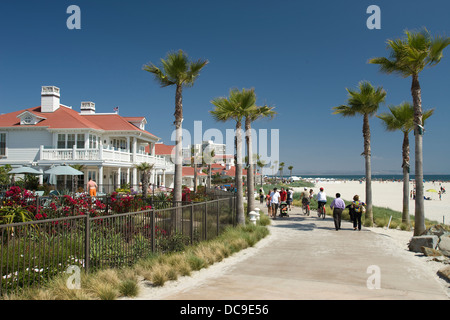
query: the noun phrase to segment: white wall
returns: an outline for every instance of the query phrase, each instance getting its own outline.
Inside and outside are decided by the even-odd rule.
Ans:
[[[39,149],[41,145],[48,146],[52,146],[52,134],[45,130],[7,130],[7,158],[2,159],[1,163],[7,163],[10,161],[18,162],[16,161],[37,161],[39,157]]]

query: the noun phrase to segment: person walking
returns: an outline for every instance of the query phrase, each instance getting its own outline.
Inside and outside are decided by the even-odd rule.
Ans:
[[[95,197],[97,194],[97,187],[98,187],[95,181],[92,180],[92,178],[90,178],[87,184],[87,188],[91,197]]]
[[[340,197],[340,193],[336,193],[336,198],[331,202],[330,207],[333,211],[333,217],[336,231],[338,231],[341,227],[341,221],[342,213],[345,208],[345,203]]]
[[[286,189],[287,193],[287,200],[288,210],[291,211],[291,206],[293,202],[293,190],[288,188]]]
[[[272,214],[272,218],[275,219],[280,202],[280,194],[277,190],[277,188],[274,188],[272,193],[271,194],[271,198]]]
[[[260,200],[260,204],[263,204],[264,200],[264,192],[263,188],[260,188],[259,193]]]
[[[268,214],[270,218],[272,215],[271,204],[271,200],[270,191],[266,196],[266,205],[268,209]]]
[[[359,196],[357,195],[356,194],[353,198],[353,202],[351,206],[354,211],[353,211],[354,216],[353,223],[354,230],[358,229],[360,232],[361,228],[361,220],[362,214],[365,209],[365,203],[359,200]]]

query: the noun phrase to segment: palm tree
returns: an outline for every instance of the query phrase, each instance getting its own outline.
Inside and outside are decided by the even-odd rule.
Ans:
[[[292,171],[294,167],[292,165],[288,167],[288,169],[290,172],[290,176],[292,179]]]
[[[402,222],[408,227],[410,226],[409,211],[409,184],[410,162],[410,151],[409,134],[414,128],[414,107],[411,103],[405,102],[397,106],[389,106],[390,113],[383,113],[377,116],[379,118],[383,121],[387,131],[402,131],[403,135],[402,153],[403,183],[403,201]],[[433,114],[434,109],[423,112],[422,122],[423,120],[422,127],[425,120]]]
[[[149,179],[151,171],[153,170],[154,164],[150,164],[146,162],[143,162],[143,163],[135,165],[136,169],[141,172],[142,172],[142,188],[143,198],[146,199],[147,197],[147,192],[149,184]]]
[[[182,96],[183,88],[193,86],[201,71],[209,62],[205,60],[190,61],[185,53],[181,49],[177,52],[172,52],[167,55],[166,59],[161,59],[161,67],[158,67],[151,63],[143,67],[144,70],[153,74],[162,87],[166,87],[176,85],[175,104],[175,119],[174,123],[176,130],[175,163],[174,186],[174,203],[178,204],[182,199],[182,129],[183,113]]]
[[[349,96],[347,104],[332,108],[335,110],[332,114],[339,114],[345,117],[360,115],[363,115],[363,125],[364,151],[362,154],[365,158],[366,193],[366,202],[367,206],[365,218],[365,222],[366,226],[373,226],[372,198],[371,177],[371,155],[369,118],[377,112],[379,105],[385,101],[386,93],[381,86],[375,89],[368,81],[363,81],[359,83],[359,91],[352,90],[347,88]]]
[[[254,95],[252,91],[243,89],[242,91],[235,89],[231,89],[228,98],[222,97],[213,99],[211,102],[216,108],[210,112],[213,117],[216,121],[225,122],[229,120],[235,120],[236,124],[235,142],[236,152],[236,162],[235,167],[236,171],[235,182],[237,190],[237,223],[245,226],[245,220],[243,198],[242,162],[243,159],[242,154],[242,121],[246,116],[249,109],[254,107]]]
[[[282,177],[285,164],[286,163],[282,162],[279,164],[280,178],[281,182],[282,181]]]
[[[260,182],[262,188],[263,185],[263,170],[262,170],[267,164],[264,160],[258,159],[256,163],[257,167],[261,168],[260,169]]]
[[[273,118],[277,112],[273,111],[274,107],[263,106],[259,106],[253,105],[253,107],[247,109],[245,120],[245,126],[248,163],[247,174],[247,197],[248,201],[247,212],[253,211],[255,209],[254,184],[254,163],[252,151],[252,144],[251,123],[259,119],[266,118],[274,119]],[[256,102],[256,96],[253,89],[251,89],[251,93],[254,97],[254,102]]]
[[[421,235],[425,230],[424,196],[423,179],[423,120],[421,90],[419,79],[419,74],[427,67],[431,67],[436,65],[440,62],[443,55],[443,51],[450,43],[450,38],[437,36],[433,38],[425,28],[419,32],[405,30],[406,39],[387,40],[388,47],[390,54],[390,58],[381,57],[370,59],[368,63],[375,64],[379,64],[381,72],[388,74],[397,74],[405,78],[412,76],[411,92],[414,108],[415,161],[415,177],[416,187],[415,210],[415,220],[414,235]]]

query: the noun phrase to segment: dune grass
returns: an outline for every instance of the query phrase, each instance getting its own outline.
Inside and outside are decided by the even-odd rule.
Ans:
[[[253,246],[270,233],[266,226],[270,224],[270,219],[265,215],[261,215],[260,219],[255,226],[247,221],[246,226],[229,227],[220,235],[213,240],[202,242],[195,245],[185,247],[183,251],[166,254],[152,254],[138,261],[134,266],[125,268],[103,270],[88,274],[81,273],[81,282],[80,289],[69,289],[67,283],[69,275],[61,274],[39,288],[31,288],[22,290],[21,292],[2,297],[6,300],[115,300],[121,297],[134,297],[139,294],[142,281],[146,281],[151,286],[157,287],[162,286],[168,281],[175,280],[182,276],[190,276],[192,272],[200,270],[220,261],[242,250]]]

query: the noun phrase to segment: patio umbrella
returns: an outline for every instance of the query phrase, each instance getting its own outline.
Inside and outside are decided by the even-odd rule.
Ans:
[[[47,174],[62,175],[68,175],[72,176],[79,175],[84,175],[84,173],[69,166],[65,165],[61,165],[50,169],[44,172]]]
[[[50,174],[50,181],[55,182],[52,184],[56,184],[56,182],[53,177],[56,176],[60,175],[65,176],[73,176],[84,175],[84,173],[74,168],[67,165],[60,165],[45,171],[46,174]],[[72,179],[72,192],[74,189],[74,182]]]
[[[8,174],[29,174],[42,175],[43,173],[37,170],[30,167],[18,167],[20,168],[16,168],[9,171]]]

